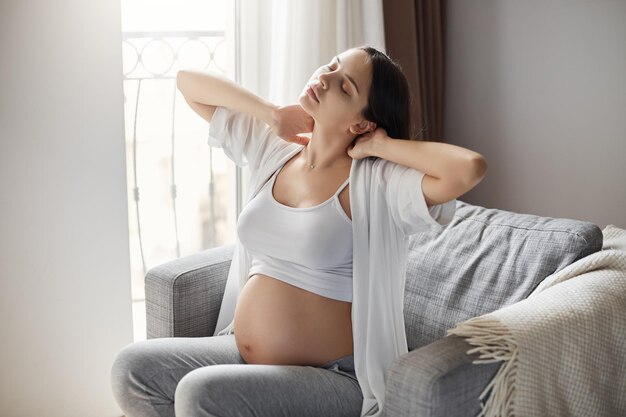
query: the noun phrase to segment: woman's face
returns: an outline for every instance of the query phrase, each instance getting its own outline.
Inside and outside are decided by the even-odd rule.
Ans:
[[[371,80],[371,64],[368,59],[368,53],[359,49],[350,49],[334,57],[327,66],[325,65],[317,69],[312,75],[299,98],[299,102],[305,111],[318,123],[328,128],[335,128],[343,130],[348,130],[351,124],[358,123],[365,119],[360,114],[367,104]],[[310,95],[309,86],[317,93],[318,100]]]

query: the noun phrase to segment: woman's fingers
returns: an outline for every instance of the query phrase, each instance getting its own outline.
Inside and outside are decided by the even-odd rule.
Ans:
[[[309,138],[296,135],[290,139],[290,142],[296,143],[302,145],[307,145],[309,141]]]
[[[300,133],[307,133],[313,131],[314,119],[298,104],[278,107],[272,110],[272,114],[273,124],[272,128],[276,135],[289,142],[305,145],[309,143],[309,138],[297,135]]]

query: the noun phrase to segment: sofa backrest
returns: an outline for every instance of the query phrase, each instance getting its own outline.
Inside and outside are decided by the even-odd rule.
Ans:
[[[404,312],[408,349],[413,350],[445,336],[445,332],[461,321],[493,311],[526,298],[543,279],[581,258],[601,250],[603,238],[601,229],[591,222],[569,219],[544,217],[482,207],[457,200],[457,209],[453,220],[443,229],[424,232],[410,236],[405,289]]]

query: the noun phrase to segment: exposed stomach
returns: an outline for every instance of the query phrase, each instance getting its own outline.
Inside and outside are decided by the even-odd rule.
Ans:
[[[263,274],[254,274],[248,280],[240,292],[235,309],[234,320],[235,338],[240,354],[248,364],[306,365],[318,366],[353,353],[351,310],[351,303],[321,296]]]

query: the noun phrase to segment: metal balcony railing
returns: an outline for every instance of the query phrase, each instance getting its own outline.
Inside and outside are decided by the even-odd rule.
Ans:
[[[177,257],[180,257],[180,247],[178,231],[178,219],[176,209],[176,197],[177,191],[174,167],[176,161],[175,146],[176,90],[176,74],[181,68],[190,66],[207,69],[212,65],[217,71],[226,72],[214,58],[220,47],[225,47],[225,35],[223,31],[152,31],[150,32],[122,32],[124,74],[123,80],[137,83],[134,107],[132,147],[133,175],[133,189],[139,245],[144,277],[147,271],[142,241],[139,202],[140,189],[137,177],[137,125],[142,93],[142,83],[147,80],[163,79],[171,81],[173,91],[171,107],[171,151],[170,156],[171,164],[170,191],[174,225]],[[211,220],[215,219],[213,168],[213,150],[209,147],[210,156],[209,205]],[[211,239],[215,239],[215,222],[211,221],[212,230]],[[123,99],[126,104],[126,91]]]

